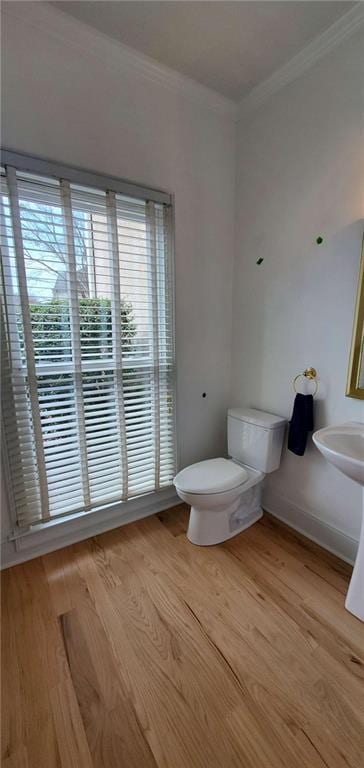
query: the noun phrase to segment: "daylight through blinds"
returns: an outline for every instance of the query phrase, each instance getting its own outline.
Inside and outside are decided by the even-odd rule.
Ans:
[[[21,527],[124,500],[171,485],[175,468],[173,290],[171,260],[171,207],[165,204],[123,195],[112,190],[81,186],[63,179],[40,176],[6,167],[1,176],[2,324],[2,384],[3,414],[12,497],[18,523]]]

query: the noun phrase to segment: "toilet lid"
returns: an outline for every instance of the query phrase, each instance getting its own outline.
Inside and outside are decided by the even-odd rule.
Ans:
[[[187,467],[177,474],[174,480],[174,484],[176,488],[186,492],[204,494],[221,492],[235,488],[247,480],[248,476],[248,472],[242,467],[230,460],[222,458],[217,458],[210,460],[206,460]]]

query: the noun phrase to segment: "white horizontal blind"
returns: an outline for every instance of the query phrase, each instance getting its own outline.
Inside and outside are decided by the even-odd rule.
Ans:
[[[81,186],[67,180],[41,176],[7,167],[1,177],[2,311],[3,332],[2,337],[4,419],[13,496],[18,524],[24,526],[123,500],[170,485],[175,471],[173,294],[171,260],[171,210],[168,204],[127,197],[111,190]]]

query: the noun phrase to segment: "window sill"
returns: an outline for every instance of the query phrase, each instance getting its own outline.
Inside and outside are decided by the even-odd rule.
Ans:
[[[1,565],[3,569],[91,537],[101,533],[151,515],[180,503],[173,486],[160,491],[143,495],[127,502],[122,502],[87,513],[79,513],[65,519],[59,519],[35,526],[23,533],[11,536],[2,544],[2,552]]]

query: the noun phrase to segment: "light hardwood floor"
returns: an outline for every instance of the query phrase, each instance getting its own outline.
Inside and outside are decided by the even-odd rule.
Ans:
[[[187,509],[182,505],[163,514],[132,524],[3,572],[2,699],[2,734],[3,768],[257,768],[364,768],[364,625],[344,610],[344,599],[351,568],[268,516],[253,527],[219,547],[195,548],[185,537]]]

